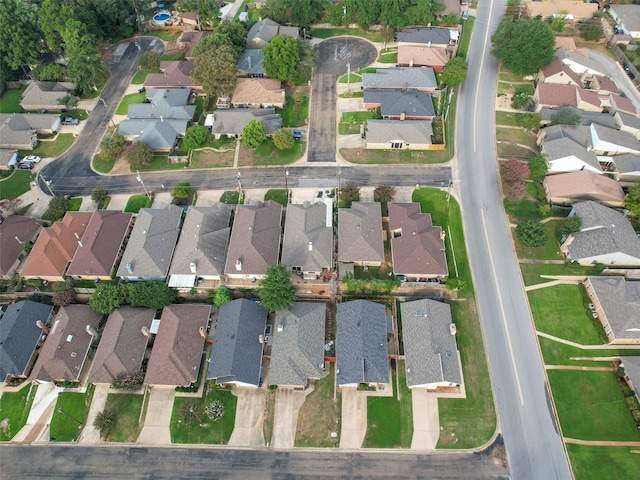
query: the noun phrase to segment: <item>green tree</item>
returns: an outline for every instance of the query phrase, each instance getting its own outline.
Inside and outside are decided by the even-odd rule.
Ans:
[[[295,142],[291,130],[284,128],[280,128],[273,136],[273,142],[276,147],[280,150],[287,150],[293,147]]]
[[[96,289],[89,299],[89,304],[96,313],[106,315],[111,313],[126,302],[119,286],[108,283],[98,283]]]
[[[553,32],[559,33],[563,31],[567,21],[566,15],[561,15],[550,17],[548,18],[548,22]]]
[[[441,75],[441,82],[448,87],[454,87],[462,84],[466,77],[468,66],[466,60],[461,57],[454,57],[448,61]]]
[[[58,64],[51,64],[49,65],[39,65],[31,72],[32,76],[38,80],[43,81],[61,81],[65,78],[66,72],[63,66]]]
[[[172,198],[182,199],[187,198],[193,193],[193,190],[188,182],[178,182],[175,187],[171,190],[170,194]]]
[[[214,305],[219,308],[220,306],[233,300],[233,295],[231,290],[224,285],[220,285],[216,291],[213,300]]]
[[[235,20],[230,22],[228,21],[222,22],[217,28],[214,34],[215,36],[219,36],[225,38],[237,53],[237,59],[242,57],[246,44],[247,31],[244,23]]]
[[[67,77],[69,81],[73,83],[75,90],[78,94],[85,94],[97,88],[97,85],[105,81],[108,77],[109,71],[99,54],[71,57],[67,67]]]
[[[513,108],[520,109],[524,109],[529,103],[531,99],[531,95],[526,92],[519,92],[512,96],[511,103]]]
[[[312,72],[313,68],[319,57],[319,53],[312,46],[310,42],[300,39],[297,40],[299,61],[296,67],[296,72],[293,78],[294,83],[299,84],[305,84],[311,80]]]
[[[538,154],[533,157],[529,159],[528,163],[530,171],[530,177],[534,180],[541,181],[545,176],[548,170],[548,164],[544,154]]]
[[[153,281],[142,281],[129,283],[122,286],[123,292],[126,300],[132,307],[143,307],[159,309],[174,302],[176,297],[176,293],[174,289],[168,287],[166,283]]]
[[[519,241],[524,245],[530,247],[539,247],[544,245],[548,239],[548,233],[545,224],[535,220],[525,220],[516,226],[516,235]]]
[[[269,43],[263,50],[263,66],[266,72],[269,77],[283,81],[291,81],[297,74],[297,66],[300,60],[297,40],[292,37],[277,35],[271,39]]]
[[[28,71],[27,67],[38,64],[38,55],[41,49],[42,33],[39,27],[37,11],[38,7],[33,3],[16,0],[0,0],[0,57],[5,65],[14,71],[23,68]]]
[[[153,156],[153,152],[150,146],[145,142],[136,142],[127,150],[125,155],[130,164],[131,170],[138,170],[147,166],[150,165]]]
[[[310,26],[320,20],[323,16],[325,4],[324,0],[267,0],[262,9],[263,18],[269,18],[279,23],[296,25],[301,27]]]
[[[374,201],[382,203],[388,203],[392,201],[396,193],[395,187],[384,184],[382,184],[377,186],[374,190]]]
[[[636,217],[640,217],[640,184],[636,184],[628,190],[628,193],[625,199],[625,204],[630,214]]]
[[[290,271],[286,264],[276,264],[267,267],[266,274],[260,283],[260,295],[261,303],[268,311],[279,311],[287,309],[296,299],[296,290],[293,284]]]
[[[509,16],[504,16],[501,21],[496,31],[491,38],[493,46],[492,53],[502,64],[505,68],[518,75],[532,75],[548,64],[553,58],[555,50],[555,38],[550,26],[544,22],[526,17],[516,18]]]
[[[581,125],[581,118],[579,114],[569,109],[562,109],[556,115],[552,117],[550,125]]]
[[[108,196],[108,191],[104,188],[98,187],[93,190],[91,195],[91,199],[98,204],[103,204],[106,200]]]
[[[70,304],[74,300],[75,296],[75,290],[73,286],[64,282],[57,282],[54,286],[54,294],[52,300],[53,305],[58,306],[65,306]]]
[[[181,12],[194,12],[198,14],[202,23],[215,26],[219,24],[220,20],[219,2],[216,0],[179,0],[176,5],[176,8]]]
[[[97,414],[94,420],[93,425],[96,429],[100,431],[101,437],[106,438],[112,430],[116,423],[117,419],[116,413],[112,410],[106,409]]]
[[[205,50],[198,54],[194,59],[194,68],[191,73],[192,79],[203,86],[203,90],[208,96],[219,97],[230,94],[235,86],[237,75],[236,65],[237,61],[233,47],[229,44],[223,43],[215,50]]]
[[[576,215],[574,215],[561,220],[558,224],[556,228],[556,233],[561,236],[576,232],[580,230],[582,226],[582,218]]]
[[[138,66],[143,70],[158,70],[160,67],[161,55],[154,51],[149,51],[142,54],[138,57]]]
[[[46,216],[52,220],[57,221],[62,219],[69,208],[69,200],[62,196],[53,196],[49,202],[48,208],[46,212]]]
[[[100,146],[100,151],[105,157],[110,158],[115,158],[119,155],[123,148],[125,143],[124,137],[116,133],[106,135],[102,140]]]
[[[600,19],[594,16],[580,24],[578,28],[579,28],[580,35],[584,40],[591,41],[599,41],[604,35],[602,25]]]
[[[267,138],[266,131],[264,126],[259,120],[255,119],[251,119],[243,129],[242,137],[242,141],[247,148],[254,150],[258,148]]]
[[[212,136],[210,131],[207,127],[200,125],[193,125],[186,130],[183,140],[183,146],[190,150],[198,148],[208,141],[209,141]]]
[[[519,116],[518,119],[518,123],[525,129],[530,131],[540,127],[541,118],[539,114],[535,113],[526,113]]]
[[[348,182],[340,187],[340,196],[342,201],[349,202],[358,201],[360,197],[360,186],[353,182]]]

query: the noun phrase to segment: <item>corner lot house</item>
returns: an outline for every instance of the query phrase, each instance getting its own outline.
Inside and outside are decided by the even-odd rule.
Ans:
[[[387,317],[386,310],[384,305],[364,300],[355,300],[338,304],[337,311],[336,362],[336,385],[341,386],[356,386],[361,383],[373,385],[389,383],[389,368],[387,338]]]
[[[587,201],[574,204],[569,216],[578,215],[582,220],[581,230],[568,235],[561,246],[561,251],[569,261],[576,261],[583,265],[589,265],[598,263],[619,268],[625,267],[636,268],[640,267],[640,240],[626,217],[614,210],[592,201]]]
[[[379,202],[353,202],[351,208],[339,208],[338,213],[338,261],[342,263],[354,263],[355,265],[380,266],[384,260],[384,254],[381,207]]]
[[[89,305],[74,304],[61,307],[52,324],[51,329],[41,350],[30,377],[31,379],[48,382],[60,382],[67,381],[76,382],[80,381],[83,370],[91,344],[97,340],[97,331],[102,315],[95,313]]]
[[[0,114],[0,148],[5,149],[31,150],[35,148],[38,141],[37,134],[50,134],[56,132],[61,124],[60,116],[56,114],[46,114],[32,113],[28,114],[13,113],[9,114]]]
[[[208,367],[207,379],[214,379],[217,384],[232,384],[248,386],[259,386],[265,328],[267,316],[267,310],[259,304],[245,299],[237,299],[222,305],[219,310],[215,331],[213,348]]]
[[[197,381],[203,354],[203,350],[210,318],[211,307],[207,305],[182,304],[184,305],[167,305],[163,310],[150,359],[148,365],[144,383],[150,385],[170,385],[180,387],[190,387]]]
[[[445,387],[456,387],[462,384],[462,374],[460,357],[455,336],[456,330],[453,322],[449,305],[445,303],[427,299],[421,299],[401,303],[401,308],[406,367],[406,379],[408,388],[425,388],[430,391],[436,391]]]
[[[551,203],[558,204],[570,204],[578,201],[591,200],[599,202],[612,207],[620,207],[624,206],[624,194],[621,184],[607,176],[603,175],[598,175],[588,171],[578,171],[576,172],[545,176],[543,183],[547,200]]]
[[[53,310],[52,306],[30,301],[19,301],[6,307],[5,313],[0,321],[0,379],[7,384],[15,378],[26,378],[33,364],[33,356],[42,335],[48,333],[48,326]]]
[[[4,280],[10,280],[13,276],[21,261],[25,255],[24,247],[26,243],[33,242],[36,238],[42,227],[40,222],[33,218],[15,215],[10,215],[0,222],[0,278]]]
[[[28,86],[22,94],[20,102],[20,106],[25,110],[30,111],[43,110],[52,110],[56,111],[63,107],[58,101],[67,96],[73,96],[74,90],[73,84],[69,82],[48,82],[34,81]]]
[[[148,74],[144,83],[144,87],[150,89],[152,88],[159,89],[167,88],[172,89],[186,89],[190,92],[190,89],[201,89],[201,85],[195,85],[190,76],[190,74],[194,67],[194,60],[173,60],[169,61],[164,61],[160,62],[160,69],[162,73],[156,74]]]
[[[324,368],[324,352],[326,305],[322,303],[308,303],[296,302],[287,309],[276,313],[275,330],[273,334],[269,380],[269,385],[290,386],[300,389],[305,388],[309,379],[322,379]]]
[[[252,26],[247,35],[246,42],[246,47],[250,49],[263,49],[275,35],[289,36],[297,39],[299,36],[299,31],[298,27],[283,26],[272,20],[267,18],[256,23]]]
[[[626,281],[622,276],[609,277],[589,277],[585,282],[585,286],[590,299],[593,312],[602,325],[610,344],[640,344],[640,282]]]

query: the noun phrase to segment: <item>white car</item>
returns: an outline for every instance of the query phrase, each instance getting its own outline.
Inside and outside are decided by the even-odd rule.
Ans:
[[[40,162],[42,157],[30,155],[23,158],[22,161],[32,162],[32,163],[36,164]]]

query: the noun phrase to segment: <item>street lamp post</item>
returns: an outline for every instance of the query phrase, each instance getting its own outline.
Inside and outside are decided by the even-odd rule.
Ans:
[[[290,203],[290,195],[288,187],[288,180],[289,172],[287,168],[285,171],[285,186],[287,198],[287,203]]]
[[[150,199],[151,197],[149,192],[146,187],[140,174],[138,170],[137,171],[137,181],[140,182],[144,190],[147,197],[148,198]]]
[[[239,194],[238,201],[238,205],[240,205],[243,193],[242,188],[241,179],[241,175],[239,169],[237,172],[237,179],[239,187]]]
[[[339,169],[338,174],[338,186],[336,192],[336,207],[339,207],[339,198],[341,183],[341,169]]]

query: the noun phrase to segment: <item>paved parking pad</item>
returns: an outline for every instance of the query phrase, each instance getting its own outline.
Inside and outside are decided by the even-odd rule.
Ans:
[[[299,410],[305,399],[305,392],[301,390],[296,390],[292,387],[279,387],[276,391],[274,426],[272,437],[272,446],[276,448],[290,448],[294,447]]]
[[[342,387],[342,423],[340,441],[340,449],[357,449],[361,448],[363,442],[367,431],[367,396],[360,393],[364,392],[358,392],[357,387]]]
[[[263,387],[234,387],[233,394],[237,396],[237,402],[235,424],[233,432],[229,441],[229,446],[239,446],[250,447],[263,446],[265,442],[264,439],[263,424],[265,413],[266,398],[268,389]]]
[[[171,445],[170,423],[176,391],[174,387],[169,387],[153,386],[149,393],[149,401],[145,418],[144,426],[138,438],[137,443],[153,445]]]

